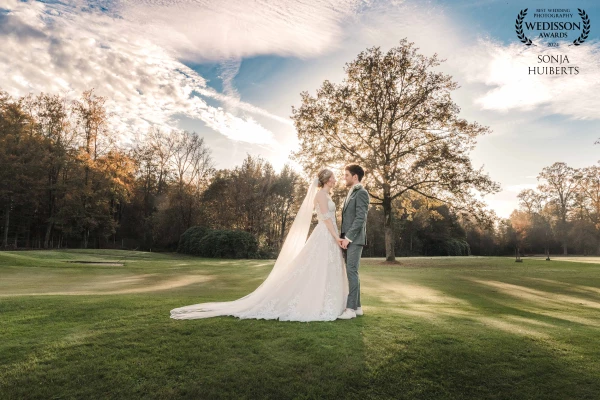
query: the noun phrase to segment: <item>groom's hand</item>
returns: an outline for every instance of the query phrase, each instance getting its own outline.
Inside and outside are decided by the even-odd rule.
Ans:
[[[348,240],[344,238],[341,243],[342,248],[347,249],[348,246],[350,242]]]

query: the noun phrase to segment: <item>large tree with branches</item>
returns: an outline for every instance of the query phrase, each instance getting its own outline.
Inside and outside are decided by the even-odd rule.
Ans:
[[[394,261],[393,202],[411,191],[426,198],[444,202],[456,213],[474,216],[482,222],[491,224],[491,218],[482,201],[476,198],[475,191],[482,195],[499,191],[499,185],[492,181],[481,169],[474,169],[468,154],[475,146],[477,136],[489,133],[489,128],[475,122],[471,123],[458,117],[460,109],[452,100],[450,95],[458,86],[449,75],[433,71],[443,60],[439,60],[436,54],[429,58],[419,54],[413,43],[404,39],[385,54],[377,46],[360,53],[354,61],[345,64],[346,77],[340,85],[326,80],[318,90],[315,98],[305,91],[301,93],[301,107],[292,109],[292,118],[298,133],[300,148],[293,156],[308,172],[314,173],[323,166],[338,167],[348,163],[359,163],[367,170],[365,186],[373,199],[372,203],[383,207],[387,261]]]
[[[556,162],[550,166],[543,168],[542,172],[538,175],[537,179],[543,182],[538,186],[538,190],[547,197],[554,207],[557,218],[557,229],[563,249],[564,255],[568,254],[568,239],[569,217],[572,210],[575,206],[576,198],[579,188],[579,183],[583,175],[580,170],[569,166],[563,162]]]

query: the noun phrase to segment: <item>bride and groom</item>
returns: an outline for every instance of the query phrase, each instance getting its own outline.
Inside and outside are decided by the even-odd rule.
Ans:
[[[273,268],[267,278],[254,292],[234,301],[203,303],[173,309],[170,314],[172,319],[193,319],[220,316],[233,316],[243,319],[277,319],[281,321],[329,321],[337,319],[350,319],[363,314],[360,298],[360,281],[358,271],[361,254],[366,241],[366,225],[369,202],[369,194],[360,183],[364,175],[364,169],[355,163],[345,167],[344,181],[349,189],[343,206],[341,232],[339,234],[336,222],[336,206],[329,194],[337,181],[331,169],[323,169],[313,181],[292,225]],[[307,240],[314,210],[317,215],[318,223]]]

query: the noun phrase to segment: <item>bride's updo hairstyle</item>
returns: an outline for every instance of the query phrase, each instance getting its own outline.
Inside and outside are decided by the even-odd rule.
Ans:
[[[324,186],[329,180],[333,174],[332,170],[326,169],[322,169],[318,174],[319,184],[318,182],[318,187],[324,187]]]

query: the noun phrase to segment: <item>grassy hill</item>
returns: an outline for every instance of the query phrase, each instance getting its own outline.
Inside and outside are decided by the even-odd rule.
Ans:
[[[274,261],[256,260],[211,260],[172,254],[102,250],[0,252],[0,398],[81,399],[261,398],[540,399],[596,399],[600,390],[600,263],[531,259],[516,264],[512,258],[464,257],[402,258],[400,266],[381,265],[381,259],[363,259],[360,271],[364,316],[348,321],[302,323],[236,319],[232,317],[180,321],[168,318],[171,308],[208,301],[232,300],[248,294],[263,281]]]

